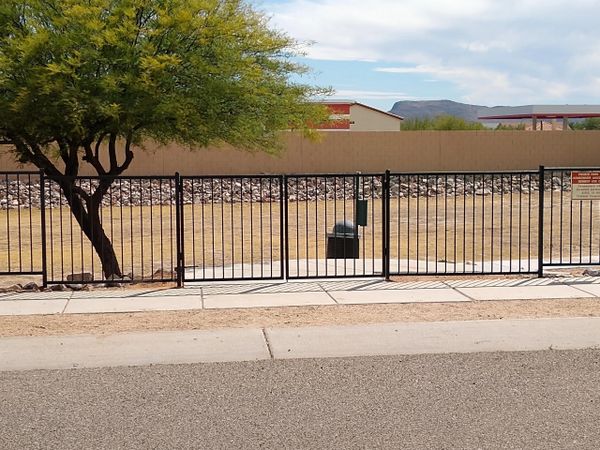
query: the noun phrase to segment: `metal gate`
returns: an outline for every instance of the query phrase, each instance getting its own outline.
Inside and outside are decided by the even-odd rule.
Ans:
[[[383,276],[384,270],[385,227],[386,223],[384,212],[385,201],[384,190],[384,174],[315,174],[287,176],[285,180],[286,214],[286,271],[288,279],[356,277]]]
[[[419,174],[401,173],[390,174],[389,207],[390,275],[434,275],[538,273],[538,171],[520,171],[516,172],[489,172],[423,173]]]
[[[207,176],[181,177],[180,186],[181,218],[181,256],[183,271],[183,281],[234,280],[271,280],[284,278],[284,192],[282,176],[229,176],[213,177]]]
[[[42,262],[44,225],[41,219],[41,211],[43,207],[43,197],[40,190],[40,172],[0,172],[0,234],[3,238],[0,244],[0,275],[43,275],[44,268]]]

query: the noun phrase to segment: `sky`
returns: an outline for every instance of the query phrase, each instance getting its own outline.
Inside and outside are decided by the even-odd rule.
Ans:
[[[431,100],[446,99],[485,106],[541,104],[600,104],[600,0],[293,0],[253,0],[254,5],[270,18],[270,26],[283,31],[300,42],[305,53],[301,61],[312,69],[312,74],[303,78],[304,82],[335,89],[337,98],[352,99],[386,110],[399,100]]]

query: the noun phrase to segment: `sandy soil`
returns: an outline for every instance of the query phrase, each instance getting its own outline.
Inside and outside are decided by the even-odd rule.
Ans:
[[[577,317],[600,317],[600,299],[582,299],[448,303],[376,305],[295,307],[243,309],[103,314],[0,317],[0,336],[42,336],[72,334],[105,334],[138,331],[212,329],[228,327],[243,328],[256,327],[283,327],[404,322],[416,322],[526,318]]]

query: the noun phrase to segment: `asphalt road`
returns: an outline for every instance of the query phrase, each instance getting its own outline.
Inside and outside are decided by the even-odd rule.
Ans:
[[[0,373],[0,449],[51,448],[55,449],[186,448],[430,448],[439,449],[460,448],[595,449],[600,447],[600,350],[511,353],[492,353],[277,361],[46,371],[12,372]]]

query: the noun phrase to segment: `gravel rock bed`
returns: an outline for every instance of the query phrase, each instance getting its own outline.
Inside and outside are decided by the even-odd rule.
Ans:
[[[492,194],[523,193],[528,194],[539,190],[538,177],[525,174],[509,176],[489,175],[428,176],[424,175],[392,176],[390,186],[391,198],[406,198],[465,195],[487,196]],[[183,180],[183,204],[199,203],[278,202],[281,195],[280,181],[276,178],[259,179],[255,178],[204,178]],[[103,206],[138,206],[175,204],[175,180],[161,179],[124,179],[116,181],[103,199]],[[290,201],[305,201],[341,199],[353,199],[355,190],[354,177],[293,177],[288,180],[288,197]],[[39,208],[41,193],[39,181],[13,180],[0,180],[0,209]],[[360,198],[379,199],[382,194],[382,181],[380,177],[365,176],[359,179],[358,185]],[[45,200],[47,206],[56,207],[67,204],[56,183],[50,182],[46,185]],[[570,192],[570,177],[555,177],[545,179],[545,190]],[[95,180],[81,180],[78,185],[87,192],[92,192],[97,184]]]

